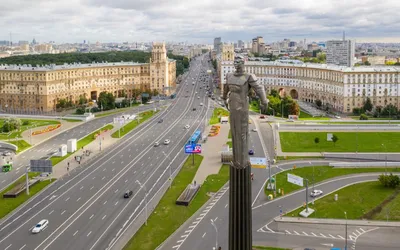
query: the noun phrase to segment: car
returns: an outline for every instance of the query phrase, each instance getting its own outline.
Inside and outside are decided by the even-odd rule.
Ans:
[[[164,122],[163,121],[163,119],[161,119],[157,122],[160,123]]]
[[[255,128],[252,129],[253,132],[257,132],[257,129]]]
[[[313,190],[310,195],[311,197],[315,197],[319,196],[323,194],[322,190]]]
[[[197,92],[196,90],[195,94],[199,93]]]
[[[203,106],[205,104],[201,103],[200,102],[200,106]]]
[[[200,99],[200,96],[198,96],[198,99]]]
[[[248,153],[250,154],[248,155],[254,155],[255,151],[252,149],[250,149]]]
[[[196,111],[196,108],[191,109],[194,111]]]
[[[10,156],[11,154],[11,152],[7,151],[5,153],[4,151],[2,155],[5,156]]]
[[[183,128],[188,129],[190,128],[190,125],[184,125],[186,126]]]
[[[157,147],[161,144],[159,142],[155,142],[154,145],[154,147]]]
[[[199,88],[202,89],[202,87]]]
[[[341,117],[339,116],[335,116],[336,119],[341,119]]]
[[[265,116],[264,115],[260,115],[259,119],[260,118],[261,119],[265,119]]]
[[[290,119],[286,120],[286,122],[294,122],[294,120],[293,119]]]
[[[49,223],[49,221],[45,219],[43,219],[32,228],[32,233],[37,234],[35,233],[40,233],[42,231],[46,228],[47,228],[47,227]]]
[[[167,145],[171,142],[169,141],[171,140],[167,139],[164,141],[164,145]]]
[[[128,190],[128,191],[124,193],[124,198],[130,198],[132,196],[133,192],[130,190]]]

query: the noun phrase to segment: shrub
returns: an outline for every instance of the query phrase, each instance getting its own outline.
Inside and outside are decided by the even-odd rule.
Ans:
[[[30,121],[28,120],[24,120],[26,121],[23,121],[22,125],[27,126],[25,125],[30,125]]]
[[[361,114],[359,120],[368,120],[368,116],[365,114]]]
[[[76,111],[77,114],[84,114],[85,112],[85,108],[79,107],[81,108],[77,108]]]
[[[399,176],[395,175],[392,174],[392,173],[389,175],[380,175],[378,179],[383,186],[386,187],[395,188],[400,185],[400,180]]]

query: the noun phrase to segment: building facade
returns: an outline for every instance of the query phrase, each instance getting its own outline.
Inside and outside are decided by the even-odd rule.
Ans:
[[[111,93],[116,97],[124,95],[131,97],[134,93],[133,89],[140,89],[144,91],[157,89],[160,92],[168,95],[175,91],[176,85],[176,61],[168,59],[166,55],[165,43],[154,43],[150,63],[134,63],[130,62],[81,64],[80,63],[60,65],[54,65],[39,67],[33,67],[13,65],[0,65],[0,110],[6,110],[42,111],[46,112],[54,110],[59,99],[65,99],[77,104],[82,96],[87,99],[96,100],[101,92],[106,91]]]
[[[218,55],[221,51],[220,46],[222,42],[222,41],[221,37],[218,37],[214,38],[214,50],[218,51],[217,52]]]
[[[246,61],[245,66],[245,71],[256,75],[261,83],[264,85],[268,93],[273,89],[277,90],[281,95],[289,95],[293,98],[307,102],[313,103],[317,100],[321,100],[323,105],[329,106],[335,110],[341,112],[348,113],[352,112],[353,108],[362,107],[367,97],[369,97],[375,106],[384,106],[392,104],[400,108],[400,69],[395,67],[344,67],[331,65],[313,64],[288,64],[272,62],[264,62]],[[226,74],[234,71],[233,61],[225,61],[221,63],[220,73],[222,85],[226,83]]]
[[[326,60],[327,64],[332,64],[342,66],[346,66],[350,67],[354,66],[355,46],[354,41],[350,40],[331,40],[326,43],[327,48],[326,55]]]

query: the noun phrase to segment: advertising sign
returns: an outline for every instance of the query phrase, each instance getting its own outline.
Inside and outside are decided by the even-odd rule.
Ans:
[[[185,147],[185,153],[188,154],[198,154],[202,152],[202,149],[201,144],[186,144]]]
[[[298,176],[294,175],[288,173],[287,176],[287,181],[291,183],[295,184],[299,186],[302,186],[303,188],[303,178]]]
[[[31,172],[43,172],[52,173],[52,164],[51,160],[46,160],[40,159],[42,160],[30,160],[30,168]]]
[[[252,167],[255,168],[266,168],[267,162],[266,158],[252,157],[250,157],[250,162]]]

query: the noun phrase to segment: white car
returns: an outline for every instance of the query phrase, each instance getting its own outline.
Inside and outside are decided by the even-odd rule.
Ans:
[[[198,99],[200,99],[200,96],[198,96]]]
[[[154,147],[157,147],[161,144],[159,142],[155,142],[154,145]]]
[[[339,116],[335,116],[336,119],[341,119],[341,117]]]
[[[48,220],[44,220],[46,219],[42,220],[37,224],[33,227],[32,232],[32,233],[37,234],[35,233],[39,233],[45,229],[48,225],[49,224]]]
[[[186,126],[183,128],[188,129],[191,127],[189,125],[184,125]]]
[[[257,132],[257,129],[255,128],[252,129],[253,132]]]
[[[11,152],[9,151],[7,151],[3,153],[3,156],[10,156],[11,154]]]
[[[316,197],[321,195],[324,193],[320,190],[315,190],[311,192],[310,196],[312,197]]]
[[[196,90],[195,94],[199,93],[197,92]]]
[[[164,141],[164,145],[167,145],[171,142],[169,141],[171,140],[167,139]]]
[[[201,103],[200,102],[200,106],[203,106],[205,104]]]

